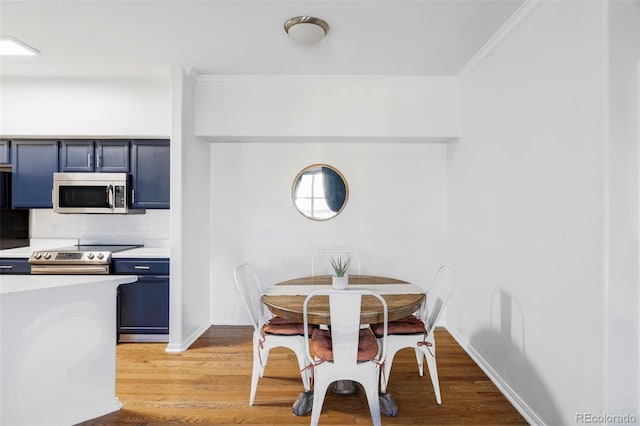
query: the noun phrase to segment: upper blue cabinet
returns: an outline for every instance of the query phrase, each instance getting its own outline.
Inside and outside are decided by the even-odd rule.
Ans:
[[[7,140],[0,140],[0,165],[7,165],[11,163],[10,152],[10,142]]]
[[[11,176],[10,172],[0,172],[0,209],[10,208],[11,204]],[[0,140],[0,165],[9,165],[11,161],[10,158],[10,142],[7,140]]]
[[[129,156],[130,145],[128,140],[64,140],[60,142],[59,170],[62,172],[129,172]]]
[[[58,140],[14,140],[11,145],[12,175],[12,208],[52,208],[53,173],[58,171]]]
[[[170,205],[170,149],[169,140],[133,140],[131,144],[131,156],[132,200],[131,207],[135,209],[168,209]]]
[[[3,151],[6,147],[7,161],[11,160],[12,168],[11,191],[11,207],[16,208],[52,208],[53,172],[122,172],[131,174],[131,209],[168,209],[170,205],[169,189],[170,181],[170,147],[168,139],[136,140],[106,140],[76,139],[74,140],[24,140],[0,141],[0,165],[4,157]],[[0,191],[1,198],[8,191]]]

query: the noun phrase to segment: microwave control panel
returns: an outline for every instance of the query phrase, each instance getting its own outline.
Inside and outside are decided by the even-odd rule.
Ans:
[[[126,200],[125,187],[123,186],[115,186],[114,189],[114,208],[121,208],[126,207]]]

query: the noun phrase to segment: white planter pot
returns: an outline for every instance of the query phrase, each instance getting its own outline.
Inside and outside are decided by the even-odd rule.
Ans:
[[[332,284],[335,289],[343,290],[347,289],[348,285],[348,275],[346,275],[342,277],[332,276]]]

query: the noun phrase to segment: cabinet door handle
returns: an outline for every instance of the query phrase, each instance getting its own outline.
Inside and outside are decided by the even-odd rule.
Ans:
[[[13,269],[13,265],[0,265],[0,269]]]
[[[91,153],[88,153],[87,156],[87,160],[88,168],[91,168],[92,166],[92,157]]]
[[[97,157],[97,166],[95,167],[100,168],[102,167],[102,157],[103,156],[99,155]]]
[[[134,204],[135,202],[135,190],[132,189],[131,192],[131,204]]]
[[[148,266],[145,266],[138,265],[134,266],[134,269],[145,270],[147,270],[152,269]]]

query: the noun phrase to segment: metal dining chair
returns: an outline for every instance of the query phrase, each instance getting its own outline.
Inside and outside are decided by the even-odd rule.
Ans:
[[[455,272],[449,267],[443,264],[433,275],[430,286],[426,293],[425,301],[419,311],[408,317],[388,323],[388,333],[386,347],[387,358],[381,383],[381,393],[385,394],[388,383],[394,357],[397,351],[404,348],[411,348],[415,350],[416,359],[420,376],[423,376],[423,361],[426,357],[429,372],[436,398],[437,403],[441,405],[441,396],[436,361],[436,345],[434,333],[434,329],[451,294]],[[376,336],[381,339],[383,335],[383,324],[372,324],[371,328]]]
[[[312,276],[323,275],[333,275],[333,269],[331,263],[331,258],[338,259],[339,257],[346,261],[347,257],[351,259],[349,270],[358,275],[361,275],[361,266],[359,258],[355,252],[347,250],[329,250],[325,251],[320,251],[315,253],[312,258],[311,265],[311,272]]]
[[[380,369],[385,360],[386,326],[388,319],[388,307],[383,297],[369,290],[342,290],[322,289],[311,292],[306,298],[303,305],[305,337],[308,337],[308,305],[314,297],[329,296],[330,330],[318,328],[314,330],[310,340],[305,339],[306,354],[311,361],[310,366],[313,370],[314,387],[312,412],[310,425],[314,426],[318,424],[326,392],[330,384],[336,381],[349,380],[360,383],[365,391],[374,425],[381,425],[379,395]],[[379,346],[369,327],[362,329],[360,325],[360,310],[362,299],[366,294],[379,299],[384,311],[381,341],[383,345]]]
[[[309,326],[309,330],[303,330],[303,324],[270,315],[261,302],[262,288],[255,272],[249,264],[244,263],[234,268],[234,279],[248,313],[254,329],[253,338],[253,363],[252,378],[249,404],[253,406],[259,378],[263,377],[270,350],[276,347],[285,347],[295,352],[297,359],[305,392],[310,392],[310,371],[305,368],[309,363],[305,348],[305,340],[315,327]]]

